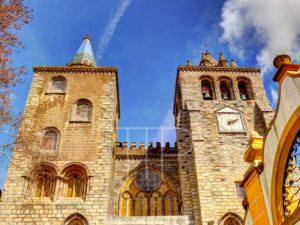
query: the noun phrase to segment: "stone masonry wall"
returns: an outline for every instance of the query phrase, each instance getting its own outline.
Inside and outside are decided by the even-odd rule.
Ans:
[[[57,155],[51,162],[58,172],[59,177],[65,165],[74,163],[85,165],[90,175],[86,198],[72,197],[67,198],[60,188],[58,179],[54,199],[46,198],[27,198],[26,180],[22,177],[34,166],[29,159],[19,158],[18,150],[16,149],[13,155],[13,159],[24,171],[22,171],[11,164],[9,167],[0,204],[0,225],[14,224],[23,225],[27,224],[62,225],[66,218],[74,213],[79,213],[85,217],[89,224],[105,224],[112,207],[110,202],[114,178],[112,172],[114,165],[113,150],[117,134],[114,129],[118,119],[117,102],[117,72],[116,68],[103,68],[95,67],[91,69],[78,67],[74,68],[62,67],[35,67],[34,76],[23,115],[31,122],[33,129],[39,129],[47,127],[56,127],[60,132],[60,142]],[[73,103],[77,100],[82,98],[90,100],[93,104],[92,119],[91,123],[69,123],[70,111]],[[67,87],[66,94],[45,94],[45,87],[48,80],[52,77],[59,75],[64,76],[67,80]]]
[[[241,181],[245,172],[250,165],[243,160],[244,153],[247,149],[247,145],[249,140],[250,132],[254,130],[263,136],[266,130],[266,125],[274,112],[271,107],[266,95],[260,74],[257,70],[240,71],[231,69],[227,71],[216,70],[206,71],[189,69],[185,69],[179,68],[177,81],[180,89],[181,100],[176,100],[177,103],[182,102],[181,110],[177,109],[178,114],[176,118],[177,127],[188,127],[189,134],[185,134],[185,138],[191,139],[185,141],[183,136],[177,135],[178,149],[192,149],[190,157],[191,157],[190,166],[195,173],[195,178],[196,184],[189,188],[186,193],[182,192],[184,203],[192,200],[196,204],[195,197],[187,192],[193,193],[192,188],[193,186],[198,197],[200,213],[194,210],[194,216],[200,215],[200,220],[195,219],[195,223],[207,225],[209,221],[215,221],[216,224],[224,214],[230,212],[236,214],[242,219],[244,215],[244,210],[242,206],[242,199],[238,199],[235,183]],[[218,127],[215,111],[227,106],[242,111],[246,132],[245,134],[219,134]],[[208,101],[203,100],[200,80],[202,76],[208,76],[213,80],[217,99]],[[254,100],[241,101],[240,99],[236,80],[241,77],[251,80],[251,84]],[[218,80],[220,77],[228,77],[232,82],[235,100],[224,101],[221,97]],[[179,157],[179,168],[183,171],[189,161],[187,158]],[[186,178],[182,177],[182,186],[187,187],[193,183],[189,180],[185,183]]]

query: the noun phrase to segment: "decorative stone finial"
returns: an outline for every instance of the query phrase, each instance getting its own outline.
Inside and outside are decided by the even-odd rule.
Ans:
[[[250,138],[254,137],[258,137],[259,135],[256,131],[252,131],[250,134]]]
[[[208,56],[204,53],[202,53],[202,58],[200,64],[200,66],[211,66],[211,64],[207,57]],[[207,54],[209,54],[208,52]]]
[[[188,59],[187,62],[187,66],[192,66],[191,61],[190,63],[190,59]]]
[[[233,58],[231,61],[231,67],[238,67],[235,61],[234,60]]]
[[[289,64],[291,63],[291,59],[289,55],[285,54],[278,54],[275,58],[273,62],[274,65],[278,70],[282,64],[285,63]]]
[[[247,162],[251,162],[251,163],[255,160],[260,160],[262,159],[263,141],[263,137],[259,135],[256,131],[252,131],[250,135],[249,147],[244,156],[244,160]]]

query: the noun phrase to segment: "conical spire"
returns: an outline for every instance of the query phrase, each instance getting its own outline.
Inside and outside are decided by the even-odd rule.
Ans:
[[[74,57],[73,58],[71,62],[71,65],[77,64],[84,65],[93,66],[97,66],[96,63],[92,47],[91,42],[89,35],[85,35],[87,36],[83,39],[83,41]]]
[[[202,57],[200,62],[200,66],[211,66],[211,64],[207,57],[205,53],[202,53]]]
[[[238,67],[235,61],[232,59],[231,62],[231,67]]]
[[[218,66],[221,67],[228,67],[229,66],[228,62],[225,58],[221,52],[220,54]]]

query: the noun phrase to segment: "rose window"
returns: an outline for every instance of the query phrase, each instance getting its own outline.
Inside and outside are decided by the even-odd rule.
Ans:
[[[147,169],[140,171],[136,176],[136,183],[139,188],[146,191],[151,191],[155,189],[159,186],[160,182],[160,177],[155,171],[151,170],[148,170]]]

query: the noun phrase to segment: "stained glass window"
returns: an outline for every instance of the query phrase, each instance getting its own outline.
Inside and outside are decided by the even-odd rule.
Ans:
[[[146,191],[150,191],[155,189],[159,186],[160,182],[160,177],[155,171],[146,169],[141,171],[136,175],[136,183],[139,188]]]
[[[283,188],[283,206],[285,218],[287,218],[299,207],[300,203],[300,170],[300,157],[299,159],[300,151],[300,130],[296,136],[296,137],[290,150],[289,156],[288,156],[285,170]]]
[[[151,212],[151,216],[162,216],[162,200],[160,194],[157,192],[153,192],[155,193],[152,193],[150,200],[150,206]]]
[[[132,206],[133,202],[131,194],[129,192],[125,192],[124,194],[123,192],[122,201],[122,217],[128,217],[132,216]]]
[[[146,195],[144,194],[146,193],[141,192],[137,194],[136,201],[136,214],[134,215],[139,216],[147,216],[148,204],[148,200]]]
[[[46,132],[43,138],[42,144],[42,148],[48,150],[55,150],[57,138],[57,134],[55,132],[51,131],[47,132]]]
[[[169,215],[170,216],[174,215],[178,215],[177,202],[177,200],[175,194],[170,191],[168,191],[165,196],[165,215]]]

